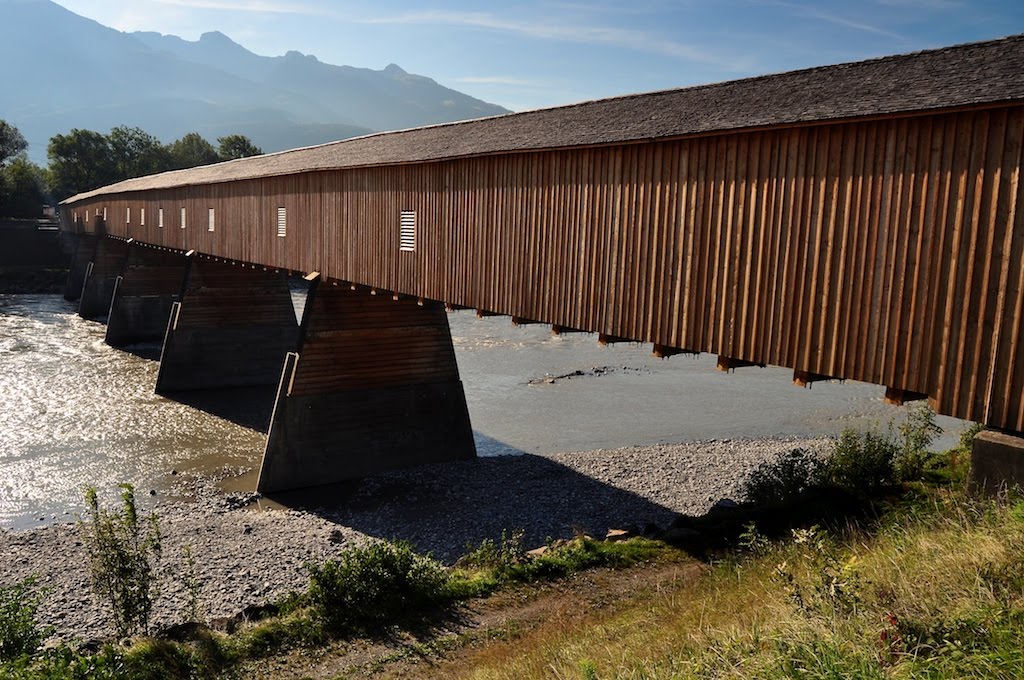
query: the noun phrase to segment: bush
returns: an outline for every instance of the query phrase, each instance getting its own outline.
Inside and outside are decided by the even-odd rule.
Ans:
[[[37,622],[36,616],[43,594],[36,588],[37,578],[30,577],[9,586],[0,586],[0,661],[10,661],[23,656],[30,656],[38,650],[42,640],[50,634],[49,629],[42,628]]]
[[[154,566],[160,555],[160,533],[156,514],[150,514],[141,525],[135,503],[134,488],[129,484],[121,484],[122,509],[118,513],[99,508],[95,487],[86,490],[86,515],[84,542],[89,556],[91,583],[94,593],[109,605],[118,636],[122,637],[140,631],[147,632],[154,594],[155,577]]]
[[[891,435],[870,431],[858,434],[855,430],[848,429],[843,431],[833,447],[833,451],[824,463],[822,470],[822,484],[860,495],[873,495],[883,488],[891,485],[897,481],[895,462],[901,448]]]
[[[908,408],[906,419],[898,428],[902,439],[902,447],[895,460],[896,474],[901,481],[914,481],[922,479],[933,456],[929,448],[943,430],[935,421],[935,415],[926,403],[917,403]]]
[[[320,565],[307,565],[310,575],[308,602],[327,627],[334,631],[356,631],[372,628],[416,615],[447,600],[449,577],[444,565],[428,557],[419,555],[405,542],[376,542],[368,545],[347,550],[336,560],[330,560]]]
[[[794,449],[778,456],[775,460],[762,463],[752,472],[745,483],[744,494],[749,502],[760,505],[786,504],[797,500],[818,483],[823,463],[820,458],[802,449]]]

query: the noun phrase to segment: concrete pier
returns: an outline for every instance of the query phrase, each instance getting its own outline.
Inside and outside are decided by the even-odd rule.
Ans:
[[[173,303],[165,335],[156,387],[158,393],[228,387],[277,384],[286,353],[295,349],[298,337],[298,326],[285,273],[193,256],[188,258],[187,272],[180,300]]]
[[[971,456],[970,486],[978,493],[991,494],[1018,486],[1024,488],[1024,437],[992,430],[986,430],[979,433],[974,440]]]
[[[64,298],[69,301],[75,301],[81,297],[83,285],[96,248],[97,237],[92,234],[78,234],[73,254],[71,258],[68,277],[64,292]]]
[[[78,311],[81,317],[87,319],[99,319],[107,316],[117,280],[124,268],[128,256],[129,240],[112,237],[98,237],[92,260],[87,268]]]
[[[257,490],[267,493],[332,483],[381,471],[426,463],[475,458],[476,453],[462,384],[459,377],[448,321],[442,304],[374,295],[323,282],[314,282],[304,311],[299,352],[290,354],[282,373]]]
[[[178,300],[181,294],[187,267],[187,259],[182,252],[148,246],[134,242],[129,245],[127,260],[121,276],[117,277],[108,317],[105,340],[109,345],[120,347],[143,342],[159,341],[164,338],[173,304]]]

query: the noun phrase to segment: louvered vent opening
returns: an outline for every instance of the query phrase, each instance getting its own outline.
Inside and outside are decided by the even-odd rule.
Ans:
[[[79,221],[78,213],[74,211],[73,216],[73,222],[77,224]]]
[[[140,208],[140,224],[141,226],[145,226],[145,208]]]
[[[180,225],[182,229],[186,229],[186,208],[182,207],[180,210]]]
[[[212,208],[208,208],[208,231],[211,232],[215,231],[215,210]]]
[[[416,215],[415,211],[401,211],[400,216],[400,251],[415,251],[416,243]]]
[[[277,212],[277,237],[285,237],[287,233],[287,212],[285,207],[278,207]]]
[[[130,207],[126,209],[126,224],[130,224],[131,222],[131,211]]]
[[[107,220],[107,209],[105,206],[103,209],[103,221],[106,222]]]
[[[164,228],[164,212],[163,208],[158,208],[158,228]]]

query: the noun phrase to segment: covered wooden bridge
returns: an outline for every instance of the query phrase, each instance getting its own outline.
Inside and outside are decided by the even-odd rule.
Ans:
[[[62,228],[82,235],[68,290],[85,316],[108,317],[108,340],[117,345],[165,335],[158,391],[273,382],[280,385],[259,485],[265,491],[324,483],[388,467],[474,455],[471,432],[443,305],[511,316],[514,323],[550,323],[555,331],[597,332],[601,342],[651,342],[656,355],[715,352],[721,369],[768,364],[791,367],[798,385],[835,377],[880,384],[892,402],[928,397],[935,411],[1013,431],[1024,431],[1024,210],[1019,210],[1022,139],[1024,135],[1024,36],[873,60],[376,135],[122,182],[63,201]],[[306,274],[315,284],[301,324],[295,323],[283,273]]]

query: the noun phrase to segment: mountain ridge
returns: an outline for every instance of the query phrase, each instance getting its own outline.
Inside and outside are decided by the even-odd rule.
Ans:
[[[227,134],[245,134],[266,151],[275,151],[382,131],[507,113],[506,109],[443,86],[428,77],[408,73],[395,63],[378,70],[329,64],[295,49],[276,57],[255,54],[220,31],[210,30],[194,41],[152,31],[121,32],[74,13],[49,0],[0,0],[0,15],[8,26],[0,46],[0,74],[8,86],[0,90],[0,115],[20,129],[29,142],[29,157],[43,163],[49,138],[76,127],[105,132],[117,125],[139,127],[167,142],[196,130],[212,141]]]

